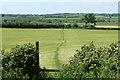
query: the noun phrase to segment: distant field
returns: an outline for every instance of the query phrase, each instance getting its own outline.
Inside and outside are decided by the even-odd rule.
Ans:
[[[96,47],[104,46],[108,47],[110,43],[119,41],[118,40],[118,31],[116,30],[93,30],[75,29],[41,29],[8,29],[4,28],[3,30],[2,28],[2,49],[4,49],[9,50],[9,49],[14,47],[18,44],[24,44],[30,42],[34,44],[35,44],[35,41],[40,41],[40,63],[42,67],[53,68],[59,68],[59,66],[63,63],[67,63],[68,60],[70,56],[72,56],[75,52],[76,49],[80,49],[81,46],[85,45],[89,45],[89,43],[93,40]]]
[[[41,23],[67,23],[65,24],[72,23],[70,24],[74,23],[83,24],[81,20],[85,14],[56,14],[58,15],[54,14],[49,15],[51,14],[46,15],[48,14],[44,15],[11,15],[7,14],[9,15],[4,15],[2,18],[3,23],[5,19],[6,20],[10,22],[32,22],[30,21],[36,22],[34,21]],[[117,26],[118,24],[118,16],[117,14],[111,15],[111,16],[110,18],[110,14],[100,14],[98,15],[97,13],[96,18],[97,22],[97,26]]]
[[[95,26],[98,28],[118,28],[118,26]]]
[[[118,28],[118,23],[116,22],[107,23],[105,22],[97,22],[96,28],[97,27],[101,27],[105,28],[103,27],[110,28]],[[86,24],[84,23],[77,23],[79,26]],[[74,24],[72,23],[63,23],[66,24]]]
[[[118,26],[118,22],[108,22],[110,23],[106,22],[108,23],[104,22],[97,22],[97,25],[95,26]]]
[[[80,18],[44,18],[47,19],[54,19],[65,20],[80,20]]]

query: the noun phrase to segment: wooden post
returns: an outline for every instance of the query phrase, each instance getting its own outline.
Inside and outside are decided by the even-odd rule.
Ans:
[[[36,41],[36,52],[39,53],[39,41]]]
[[[36,52],[37,62],[36,67],[37,65],[37,79],[39,75],[39,68],[40,70],[39,63],[39,41],[36,41]]]

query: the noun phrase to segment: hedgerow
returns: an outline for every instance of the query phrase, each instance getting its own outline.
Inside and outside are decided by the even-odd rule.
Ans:
[[[73,57],[71,57],[68,64],[64,64],[61,69],[62,69],[62,71],[52,76],[44,72],[40,72],[39,76],[37,77],[36,78],[38,69],[39,68],[35,65],[37,64],[36,53],[36,49],[33,44],[28,43],[30,44],[25,44],[21,46],[17,45],[16,47],[12,49],[8,52],[2,51],[2,62],[3,70],[2,79],[28,79],[45,78],[51,77],[58,78],[116,78],[119,76],[120,70],[119,68],[120,64],[119,60],[120,60],[118,45],[117,43],[113,43],[109,45],[111,46],[107,48],[105,47],[96,48],[92,41],[91,44],[88,46],[84,45],[80,50],[76,50],[76,55],[75,53]]]
[[[46,77],[46,73],[39,73],[41,74],[37,77],[36,78],[37,74],[37,70],[38,72],[40,68],[37,67],[37,59],[36,55],[37,57],[36,53],[37,55],[36,51],[36,47],[30,43],[26,44],[22,45],[23,46],[18,45],[14,48],[13,48],[8,52],[2,51],[2,64],[3,70],[2,79],[32,79]]]
[[[89,46],[83,45],[85,46],[81,47],[81,50],[76,50],[76,54],[72,57],[70,58],[69,63],[70,64],[64,64],[62,67],[63,71],[59,73],[55,76],[57,77],[64,78],[115,78],[119,76],[120,76],[118,72],[120,71],[120,69],[118,69],[118,66],[120,66],[118,51],[118,44],[116,43],[112,43],[109,48],[103,47],[105,48],[99,47],[101,48],[96,48],[93,43],[92,41],[91,44]]]

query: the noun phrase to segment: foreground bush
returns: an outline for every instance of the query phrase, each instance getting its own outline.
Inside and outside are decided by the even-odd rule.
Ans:
[[[21,46],[17,45],[16,47],[12,49],[8,52],[6,52],[2,51],[2,56],[3,60],[2,58],[3,73],[2,78],[5,79],[32,79],[36,78],[36,74],[38,70],[39,72],[39,68],[36,66],[37,62],[36,53],[36,48],[33,46],[35,45],[33,45],[29,43],[30,44],[25,44]],[[39,78],[44,77],[46,77],[46,74],[40,73]]]
[[[113,43],[110,46],[110,48],[105,48],[107,47],[101,48],[101,47],[97,49],[94,45],[93,42],[88,46],[85,46],[81,47],[81,50],[76,50],[77,53],[69,60],[69,64],[67,64],[63,65],[63,71],[59,73],[58,73],[56,77],[65,78],[116,78],[118,75],[118,67],[120,63],[118,61],[119,57],[118,59],[118,48],[117,44]]]
[[[53,76],[50,75],[50,77],[63,78],[115,78],[119,76],[119,72],[117,71],[120,71],[118,68],[119,65],[120,67],[118,51],[118,46],[116,43],[112,43],[109,48],[103,47],[105,48],[96,48],[92,42],[89,46],[85,46],[81,47],[81,50],[76,50],[76,54],[72,57],[70,58],[69,63],[62,66],[62,72],[58,73],[57,73]],[[36,49],[33,45],[29,43],[30,44],[25,44],[21,46],[19,46],[19,45],[12,49],[8,52],[2,51],[2,58],[3,73],[2,78],[5,79],[33,79],[37,80],[36,78],[45,78],[49,77],[48,74],[44,73],[45,72],[40,72],[39,76],[37,77],[35,76],[37,76],[36,72],[37,74],[38,69],[36,65],[37,63],[36,53]]]

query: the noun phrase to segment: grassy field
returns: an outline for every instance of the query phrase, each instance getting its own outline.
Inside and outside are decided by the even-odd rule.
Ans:
[[[118,28],[118,23],[116,22],[107,23],[103,22],[97,22],[97,23],[96,27],[109,28]],[[79,26],[84,25],[84,23],[77,23]],[[67,25],[70,24],[75,24],[73,23],[63,23]]]
[[[120,28],[117,26],[95,26],[98,28]]]
[[[94,41],[95,46],[98,47],[102,46],[103,48],[104,46],[108,47],[110,43],[119,41],[118,40],[118,31],[116,30],[93,30],[75,29],[41,29],[8,29],[4,28],[3,30],[2,28],[2,49],[10,50],[10,48],[12,48],[16,46],[18,44],[24,44],[30,42],[34,44],[35,44],[35,41],[40,41],[40,64],[43,68],[45,66],[47,68],[51,69],[56,68],[60,68],[61,64],[66,63],[67,63],[68,60],[70,56],[72,56],[75,52],[76,49],[80,49],[81,46],[86,45],[90,45],[88,44],[92,41]]]

